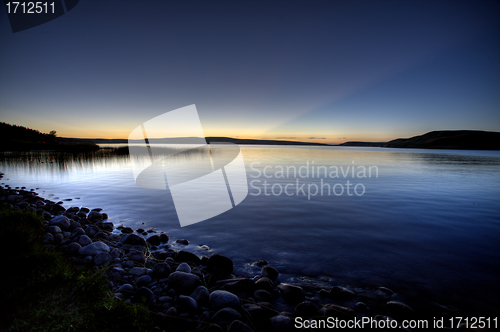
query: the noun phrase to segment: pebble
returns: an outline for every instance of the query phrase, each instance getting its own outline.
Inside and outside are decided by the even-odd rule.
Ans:
[[[185,239],[177,239],[176,242],[177,243],[184,245],[188,245],[189,243],[189,241]]]
[[[176,271],[184,272],[187,273],[191,273],[191,267],[186,263],[182,263],[177,267]]]
[[[128,227],[125,227],[121,229],[121,232],[125,234],[132,233],[134,232],[132,228]]]

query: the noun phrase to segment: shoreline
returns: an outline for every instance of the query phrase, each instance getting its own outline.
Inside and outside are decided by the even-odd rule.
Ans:
[[[83,207],[63,207],[63,202],[55,202],[38,196],[34,189],[16,189],[1,185],[0,190],[0,203],[16,210],[33,210],[44,217],[45,229],[42,239],[50,249],[66,252],[77,269],[86,266],[95,270],[104,269],[110,281],[109,285],[115,296],[127,302],[136,303],[143,299],[149,310],[161,316],[160,331],[176,325],[179,332],[194,327],[182,326],[186,320],[195,320],[198,328],[214,323],[225,330],[235,321],[237,326],[245,324],[254,331],[292,330],[296,317],[313,317],[318,320],[325,320],[331,317],[346,320],[361,319],[365,317],[379,321],[394,321],[400,324],[405,320],[447,316],[467,316],[462,312],[450,307],[429,304],[416,306],[404,301],[404,296],[394,292],[382,285],[372,289],[362,289],[344,285],[329,284],[327,280],[322,286],[302,287],[281,282],[279,272],[265,261],[248,262],[261,272],[253,277],[233,275],[234,264],[231,258],[218,254],[201,257],[182,248],[189,242],[184,239],[171,239],[167,234],[153,230],[135,230],[129,227],[114,228],[113,223],[107,222],[108,216],[99,209],[91,209]],[[223,298],[224,304],[216,304],[218,296]]]

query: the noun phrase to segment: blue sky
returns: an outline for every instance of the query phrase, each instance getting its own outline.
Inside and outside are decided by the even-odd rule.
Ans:
[[[339,143],[350,140],[382,141],[421,134],[432,130],[453,129],[500,130],[500,4],[496,1],[236,1],[82,1],[72,10],[55,20],[28,30],[12,33],[5,9],[0,14],[0,121],[31,127],[45,132],[56,130],[59,136],[74,137],[126,138],[133,129],[149,119],[168,111],[196,103],[205,136],[278,139]]]

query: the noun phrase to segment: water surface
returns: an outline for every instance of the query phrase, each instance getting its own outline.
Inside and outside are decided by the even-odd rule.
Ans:
[[[500,151],[468,151],[331,147],[242,146],[249,186],[249,195],[241,204],[224,214],[184,228],[180,227],[169,190],[144,189],[135,185],[128,156],[105,156],[89,158],[55,158],[49,153],[33,153],[23,158],[1,158],[0,171],[6,174],[3,183],[37,189],[40,195],[54,200],[71,199],[64,206],[102,207],[116,225],[151,228],[166,232],[173,238],[188,238],[192,243],[187,247],[200,254],[204,252],[196,246],[203,244],[232,258],[239,273],[255,273],[255,269],[244,264],[264,258],[281,271],[284,279],[300,283],[303,276],[318,280],[330,279],[331,283],[359,287],[386,286],[409,297],[418,296],[445,304],[489,309],[498,307],[500,268]],[[195,153],[188,156],[194,160],[200,157]]]

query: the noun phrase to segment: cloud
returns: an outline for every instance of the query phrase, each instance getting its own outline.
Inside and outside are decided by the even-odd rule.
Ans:
[[[309,139],[326,139],[328,138],[322,137],[309,137]]]

